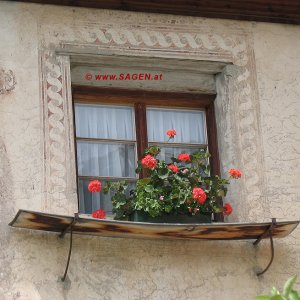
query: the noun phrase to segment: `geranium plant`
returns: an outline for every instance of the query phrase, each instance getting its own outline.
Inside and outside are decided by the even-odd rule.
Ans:
[[[224,197],[227,192],[227,186],[231,177],[236,179],[241,177],[241,172],[236,169],[229,170],[229,178],[225,179],[210,174],[209,166],[207,163],[209,155],[207,151],[202,149],[192,154],[182,153],[177,156],[171,158],[171,163],[158,159],[160,151],[160,147],[156,145],[152,145],[145,150],[145,155],[138,163],[137,173],[141,173],[143,169],[147,169],[147,178],[137,180],[136,187],[128,193],[127,189],[129,185],[124,181],[107,183],[104,189],[104,193],[113,192],[112,200],[113,210],[115,214],[115,219],[129,219],[134,211],[140,211],[152,217],[156,217],[167,214],[170,215],[192,215],[219,213],[223,212],[224,216],[232,214],[232,206],[227,202],[222,208],[219,203],[220,197]],[[176,131],[171,129],[166,132],[169,140],[174,138]]]

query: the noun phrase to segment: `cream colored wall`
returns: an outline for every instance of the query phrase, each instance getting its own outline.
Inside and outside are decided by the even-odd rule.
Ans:
[[[300,89],[298,77],[300,73],[300,26],[229,21],[123,12],[90,10],[5,2],[0,2],[0,68],[14,71],[17,83],[13,91],[0,95],[0,204],[1,211],[0,226],[0,299],[29,299],[50,299],[207,299],[242,300],[253,299],[259,293],[267,290],[274,284],[280,286],[287,277],[300,272],[300,227],[288,238],[276,241],[276,256],[271,269],[260,280],[255,276],[254,269],[259,266],[265,266],[269,258],[268,242],[263,242],[257,251],[252,247],[251,242],[164,241],[94,238],[75,236],[68,281],[63,284],[59,279],[64,270],[68,248],[68,238],[60,241],[55,234],[14,230],[6,226],[20,207],[32,210],[44,210],[44,185],[42,109],[40,90],[39,60],[38,51],[45,44],[40,38],[42,30],[48,42],[52,37],[48,35],[46,23],[50,27],[61,28],[67,39],[69,26],[81,24],[95,27],[98,21],[122,25],[128,22],[160,24],[190,25],[221,28],[226,33],[232,28],[246,30],[251,33],[256,64],[259,107],[260,111],[258,123],[262,132],[261,139],[264,160],[262,185],[265,193],[262,198],[265,203],[266,211],[256,210],[254,221],[265,220],[272,216],[282,219],[300,219],[300,185],[299,181],[300,147]],[[241,210],[247,211],[242,199],[238,199]]]
[[[283,219],[300,219],[300,213],[300,117],[300,80],[300,27],[296,26],[264,24],[253,24],[255,53],[261,114],[262,141],[263,145],[265,166],[266,197],[270,207],[270,215]],[[272,267],[273,281],[278,285],[290,274],[300,274],[299,260],[300,256],[300,227],[289,238],[275,242],[277,246],[276,258]]]

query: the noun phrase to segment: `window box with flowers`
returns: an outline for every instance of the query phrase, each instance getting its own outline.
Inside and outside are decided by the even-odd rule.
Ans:
[[[103,187],[104,193],[113,192],[112,201],[114,214],[116,220],[126,220],[138,222],[165,223],[211,223],[214,213],[222,213],[229,216],[232,212],[232,208],[229,202],[220,207],[218,199],[225,196],[227,192],[227,187],[230,179],[237,179],[241,177],[241,172],[236,169],[229,169],[229,179],[222,178],[219,176],[210,174],[208,162],[209,154],[204,148],[191,154],[183,153],[171,158],[171,163],[158,159],[160,151],[160,147],[156,145],[152,145],[145,150],[144,157],[138,163],[137,174],[146,170],[147,177],[137,180],[136,187],[128,192],[128,187],[126,181],[109,182]],[[98,179],[90,182],[88,188],[90,192],[101,192],[102,184]],[[96,218],[105,218],[105,210],[96,210],[91,215]],[[176,134],[175,130],[171,129],[166,132],[169,140],[173,139]]]

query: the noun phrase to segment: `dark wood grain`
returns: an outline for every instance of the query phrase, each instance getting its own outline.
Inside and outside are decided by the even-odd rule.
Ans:
[[[79,218],[73,229],[73,233],[114,237],[161,239],[181,239],[204,240],[233,240],[256,239],[260,237],[270,226],[272,222],[264,223],[223,223],[201,224],[159,224],[119,221],[101,219],[96,219],[79,217]],[[60,233],[70,225],[73,220],[73,216],[63,216],[38,212],[19,210],[15,218],[9,225],[13,227],[56,232]],[[290,234],[298,225],[300,221],[281,222],[276,223],[273,232],[273,237],[284,237]],[[268,238],[267,234],[264,238]]]
[[[136,127],[137,145],[137,149],[138,159],[140,160],[143,158],[145,149],[148,147],[147,129],[146,114],[146,107],[144,103],[135,103],[135,119]],[[144,168],[140,177],[143,178],[147,177],[147,172]]]
[[[216,1],[200,0],[174,0],[172,1],[166,0],[84,0],[14,0],[17,1],[46,4],[84,7],[104,9],[110,9],[142,12],[163,13],[177,15],[182,15],[213,18],[217,18],[266,22],[284,23],[291,24],[300,24],[300,0],[294,0],[220,0]]]
[[[123,89],[109,88],[85,86],[72,86],[72,92],[73,98],[75,102],[83,102],[98,103],[100,98],[102,102],[118,104],[127,103],[141,103],[156,106],[171,106],[169,105],[180,107],[206,107],[214,101],[216,94],[201,94],[181,92],[167,92],[153,91],[137,90]]]
[[[210,167],[212,175],[216,175],[220,176],[221,175],[220,166],[219,151],[218,149],[217,130],[215,114],[214,103],[213,101],[209,106],[206,107],[206,114],[208,142],[208,148],[210,155],[211,153],[210,162]],[[224,222],[224,217],[223,213],[215,213],[214,216],[216,221],[220,222]],[[223,204],[223,200],[220,196],[217,200],[217,202],[222,208]]]
[[[216,120],[215,115],[214,103],[212,102],[210,105],[206,107],[206,121],[208,140],[208,146],[209,152],[211,155],[210,161],[210,165],[211,171],[213,175],[219,175],[220,177],[220,163],[218,147],[217,132]]]

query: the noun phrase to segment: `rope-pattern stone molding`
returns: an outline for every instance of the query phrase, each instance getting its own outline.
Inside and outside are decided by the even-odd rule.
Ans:
[[[69,64],[68,57],[63,57],[57,56],[52,52],[46,51],[42,54],[43,90],[42,94],[44,110],[43,118],[44,124],[44,148],[45,170],[45,184],[46,200],[44,204],[44,210],[49,211],[56,211],[69,213],[73,213],[76,206],[76,185],[74,188],[74,179],[76,183],[76,177],[74,177],[74,168],[70,167],[70,161],[75,162],[74,149],[73,143],[71,143],[73,135],[71,128],[73,128],[72,103],[70,89],[70,78],[68,70]]]

